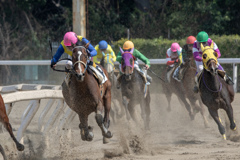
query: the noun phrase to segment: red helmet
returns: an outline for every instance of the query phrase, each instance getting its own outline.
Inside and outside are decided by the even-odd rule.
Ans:
[[[189,36],[186,41],[187,44],[193,44],[196,40],[197,39],[193,36]]]

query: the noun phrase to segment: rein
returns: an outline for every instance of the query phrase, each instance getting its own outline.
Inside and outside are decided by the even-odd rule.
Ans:
[[[218,91],[217,89],[216,91],[210,89],[206,84],[204,77],[204,72],[203,70],[202,78],[205,86],[209,91],[214,92],[220,92],[222,89],[222,84],[220,80],[218,75],[217,74],[218,80],[220,82],[220,86]]]

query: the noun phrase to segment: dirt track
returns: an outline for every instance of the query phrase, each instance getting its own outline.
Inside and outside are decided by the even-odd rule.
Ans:
[[[43,137],[38,130],[37,125],[39,116],[34,117],[24,136],[25,152],[18,152],[14,144],[9,135],[5,132],[1,134],[0,141],[9,159],[12,160],[69,160],[116,159],[139,159],[146,160],[150,159],[173,160],[185,160],[189,159],[200,160],[219,160],[240,159],[240,139],[238,133],[240,121],[240,94],[236,94],[233,106],[235,119],[238,129],[234,133],[226,128],[227,136],[228,140],[224,141],[218,130],[216,123],[212,119],[208,119],[210,128],[205,128],[203,122],[201,115],[197,114],[194,121],[191,121],[185,108],[180,105],[175,95],[172,98],[172,112],[167,112],[167,102],[164,94],[155,94],[151,96],[151,116],[150,131],[144,131],[140,115],[138,124],[132,121],[128,122],[124,117],[118,120],[117,124],[111,124],[110,129],[114,135],[109,144],[102,144],[102,138],[100,130],[96,124],[93,113],[89,118],[89,125],[94,126],[94,138],[92,142],[85,142],[81,140],[80,133],[78,126],[79,122],[76,116],[74,120],[62,133],[56,132],[53,128],[47,137]],[[16,129],[19,127],[22,114],[27,105],[26,101],[15,104],[10,116],[10,121],[15,129],[14,134],[17,135]],[[224,117],[222,114],[221,118],[224,122]],[[206,114],[208,118],[208,111],[206,109]],[[71,129],[70,133],[68,129]]]

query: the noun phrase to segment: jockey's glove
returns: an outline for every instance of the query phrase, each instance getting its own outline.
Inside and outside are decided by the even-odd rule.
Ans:
[[[50,67],[53,68],[53,66],[57,63],[55,62],[54,62],[53,58],[51,61]]]
[[[178,59],[174,60],[175,65],[176,64],[179,64],[181,62],[179,61],[181,60]]]

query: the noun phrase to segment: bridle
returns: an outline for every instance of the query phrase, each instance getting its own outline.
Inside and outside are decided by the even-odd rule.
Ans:
[[[85,75],[88,65],[88,63],[86,63],[80,60],[80,58],[82,54],[82,52],[83,51],[79,51],[77,52],[81,52],[81,54],[79,56],[78,61],[77,61],[73,64],[71,72],[83,81]],[[80,70],[80,74],[76,72],[75,68],[74,70],[75,65],[76,65],[79,64],[83,64],[84,68],[84,70],[85,71],[81,72],[81,68],[79,66]],[[72,53],[74,53],[74,50],[78,48],[82,48],[86,50],[85,51],[87,54],[87,49],[83,46],[77,46],[72,49]],[[86,58],[87,60],[88,56],[87,55],[83,54]]]

